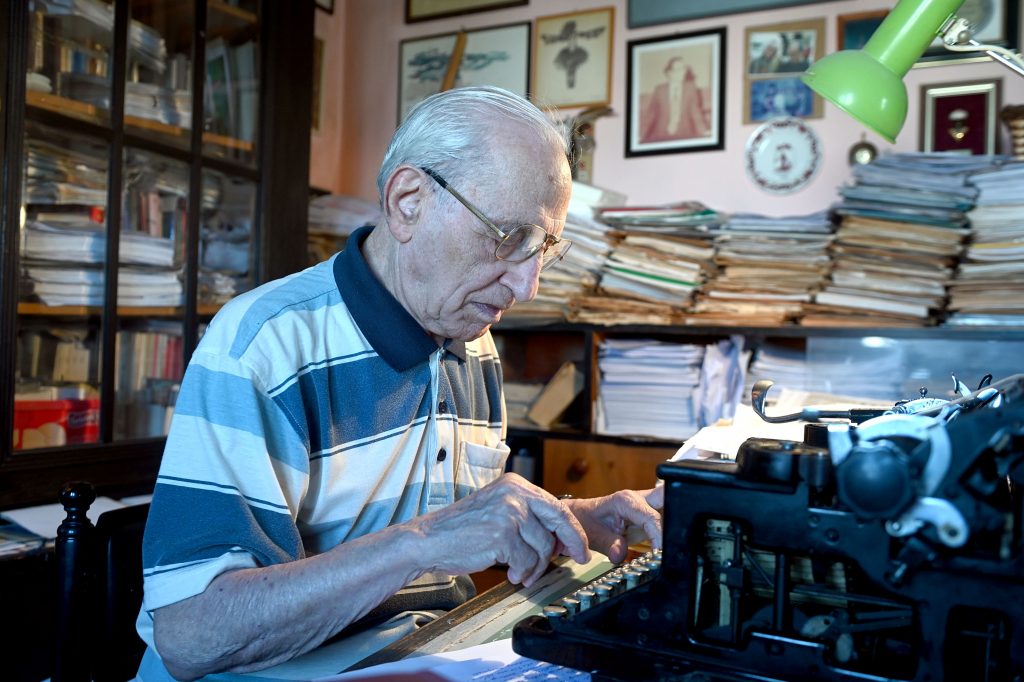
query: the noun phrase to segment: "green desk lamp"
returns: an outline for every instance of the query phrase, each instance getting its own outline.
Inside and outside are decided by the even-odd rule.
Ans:
[[[844,50],[825,57],[812,65],[801,78],[805,84],[890,142],[894,142],[905,121],[907,109],[907,94],[902,79],[935,38],[941,35],[946,48],[954,51],[983,50],[998,61],[1024,75],[1019,55],[999,47],[982,45],[970,39],[970,28],[966,21],[954,17],[964,0],[901,0],[880,25],[862,50]]]

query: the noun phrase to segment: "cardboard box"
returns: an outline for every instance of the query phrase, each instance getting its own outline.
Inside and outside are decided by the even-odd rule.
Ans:
[[[37,400],[16,400],[14,415],[14,450],[94,442],[99,440],[99,399],[67,399],[41,401]]]

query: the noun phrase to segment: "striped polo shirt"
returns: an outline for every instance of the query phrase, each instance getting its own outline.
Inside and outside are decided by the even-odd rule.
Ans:
[[[150,611],[201,593],[218,574],[232,569],[270,565],[300,559],[449,504],[500,476],[506,457],[501,366],[490,333],[470,343],[449,342],[440,348],[372,274],[360,250],[372,227],[353,232],[345,250],[317,266],[260,287],[229,302],[212,320],[185,373],[157,480],[144,542],[144,601],[139,632],[152,647]]]

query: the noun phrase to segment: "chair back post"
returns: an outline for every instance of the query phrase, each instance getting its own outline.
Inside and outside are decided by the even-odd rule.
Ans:
[[[52,682],[87,682],[91,679],[89,641],[89,616],[94,613],[94,589],[92,583],[92,541],[95,530],[86,513],[97,497],[93,487],[89,482],[71,482],[64,485],[58,496],[67,516],[58,527],[55,548],[55,556],[58,579],[58,599],[56,619],[56,644]]]

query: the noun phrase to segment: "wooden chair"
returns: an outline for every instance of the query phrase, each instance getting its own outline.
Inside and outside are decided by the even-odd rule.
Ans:
[[[96,497],[92,484],[85,482],[70,482],[61,489],[59,499],[68,515],[58,528],[55,550],[58,578],[58,593],[56,623],[56,645],[52,682],[107,681],[123,682],[134,677],[145,648],[135,629],[135,623],[142,601],[142,541],[149,505],[143,504],[108,511],[99,516],[95,527],[85,514]]]

